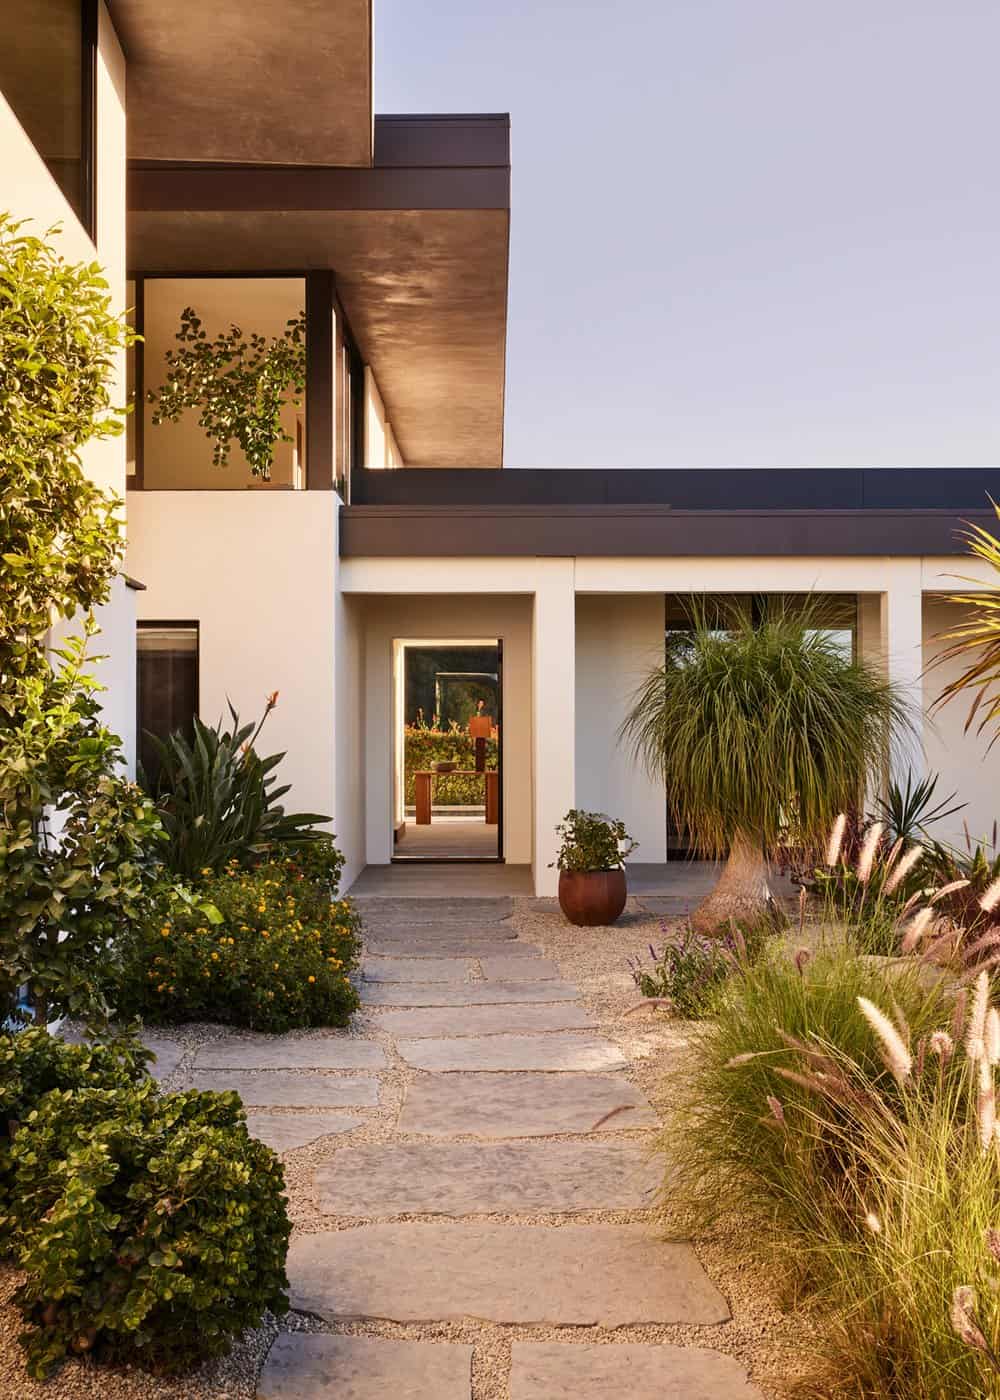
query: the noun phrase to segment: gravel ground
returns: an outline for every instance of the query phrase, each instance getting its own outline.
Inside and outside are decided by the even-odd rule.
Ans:
[[[670,1109],[672,1075],[683,1072],[686,1026],[642,1005],[626,960],[648,954],[648,945],[662,943],[664,923],[632,903],[614,929],[578,929],[567,924],[551,901],[517,900],[514,918],[521,940],[538,945],[580,989],[582,1002],[599,1019],[601,1032],[620,1047],[631,1063],[625,1072],[663,1113]],[[730,1303],[733,1319],[718,1327],[651,1326],[616,1329],[572,1328],[572,1339],[611,1345],[624,1342],[667,1343],[714,1347],[741,1360],[769,1400],[786,1400],[810,1350],[807,1322],[780,1307],[774,1273],[754,1258],[754,1222],[735,1219],[721,1223],[695,1245],[705,1269]],[[158,1380],[138,1371],[111,1372],[74,1359],[44,1385],[27,1380],[16,1341],[20,1319],[8,1302],[18,1277],[9,1269],[0,1271],[0,1400],[231,1400],[253,1400],[256,1378],[279,1324],[272,1319],[242,1340],[229,1356],[181,1381]],[[397,1056],[393,1039],[381,1030],[378,1009],[356,1016],[348,1033],[377,1041],[386,1049],[389,1067],[379,1072],[381,1099],[379,1108],[349,1110],[363,1121],[353,1132],[330,1136],[284,1155],[291,1218],[298,1232],[357,1228],[365,1219],[320,1215],[313,1189],[313,1170],[348,1145],[428,1140],[398,1133],[395,1127],[407,1081],[416,1074]],[[567,1328],[506,1326],[477,1322],[431,1325],[372,1323],[330,1325],[308,1316],[290,1315],[280,1323],[281,1329],[465,1342],[473,1344],[473,1400],[507,1400],[511,1342],[519,1340],[567,1340]],[[495,1215],[479,1218],[516,1223],[634,1222],[648,1218],[644,1212],[591,1211],[569,1215]],[[215,1026],[195,1025],[178,1033],[187,1050],[176,1072],[163,1082],[168,1089],[182,1085],[195,1047],[226,1033]],[[602,1142],[619,1137],[654,1142],[650,1132],[602,1133]],[[392,1219],[440,1219],[426,1215]],[[343,1078],[352,1073],[327,1071]]]

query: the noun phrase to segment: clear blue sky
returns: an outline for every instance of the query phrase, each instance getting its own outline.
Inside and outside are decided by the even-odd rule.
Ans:
[[[488,0],[376,0],[376,111],[510,111],[512,122],[513,193],[506,449],[508,466],[1000,464],[1000,0]]]

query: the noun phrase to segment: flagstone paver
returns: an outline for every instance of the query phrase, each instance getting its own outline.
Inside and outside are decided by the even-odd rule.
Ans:
[[[369,1074],[342,1078],[318,1073],[271,1071],[258,1073],[221,1069],[194,1071],[190,1077],[192,1088],[216,1091],[236,1090],[246,1105],[266,1107],[332,1108],[375,1106],[378,1102],[378,1080]]]
[[[438,1214],[451,1216],[509,1213],[552,1213],[591,1210],[632,1210],[651,1205],[663,1180],[664,1164],[638,1143],[609,1141],[597,1142],[558,1141],[554,1142],[483,1144],[474,1143],[368,1144],[338,1151],[329,1164],[317,1170],[315,1180],[319,1205],[323,1213],[342,1216],[384,1217],[407,1214]]]
[[[277,1337],[268,1356],[257,1392],[258,1400],[384,1400],[393,1396],[401,1400],[470,1400],[472,1346],[356,1336],[314,1335],[295,1333]]]
[[[749,1382],[745,1368],[733,1358],[708,1348],[626,1344],[607,1345],[517,1342],[513,1343],[510,1400],[720,1400],[763,1400],[762,1392]]]
[[[179,1042],[156,1036],[145,1036],[142,1041],[146,1048],[153,1052],[156,1058],[149,1065],[149,1073],[158,1080],[166,1078],[178,1068],[185,1049]]]
[[[514,957],[508,955],[503,956],[479,958],[483,976],[488,980],[505,981],[523,981],[556,980],[561,976],[558,966],[555,962],[539,957]]]
[[[312,1113],[264,1113],[252,1112],[247,1115],[247,1124],[250,1134],[263,1142],[279,1154],[306,1145],[328,1135],[347,1133],[362,1125],[363,1119],[343,1113],[316,1114]]]
[[[466,1071],[603,1071],[625,1067],[627,1061],[616,1046],[598,1036],[572,1033],[559,1033],[550,1035],[494,1036],[479,1039],[468,1038],[400,1040],[396,1048],[404,1060],[417,1069],[441,1072]]]
[[[469,942],[478,943],[489,942],[512,943],[517,941],[517,931],[514,925],[509,923],[460,923],[446,924],[435,927],[422,923],[398,922],[381,922],[376,925],[368,925],[368,938],[398,941],[414,939],[437,944],[444,949],[455,942]]]
[[[366,941],[366,951],[370,956],[387,957],[439,958],[445,956],[478,960],[485,957],[521,957],[538,958],[540,954],[537,948],[512,939],[505,941],[494,939],[465,939],[445,941],[417,938],[409,940],[389,939],[374,937]]]
[[[401,1322],[446,1322],[469,1317],[512,1324],[619,1327],[648,1324],[711,1324],[729,1320],[729,1308],[688,1245],[661,1241],[644,1225],[525,1226],[466,1222],[461,1224],[375,1224],[348,1230],[310,1233],[292,1240],[287,1266],[293,1307],[331,1320],[374,1319]]]
[[[328,1069],[341,1070],[385,1068],[386,1058],[384,1050],[373,1042],[346,1036],[278,1036],[231,1038],[203,1045],[198,1051],[195,1060],[195,1069],[228,1068],[243,1070]]]
[[[460,983],[468,980],[471,965],[469,959],[457,958],[391,959],[378,957],[364,960],[362,971],[363,980],[369,982],[381,982]]]
[[[513,900],[507,896],[490,897],[426,898],[398,898],[381,896],[363,898],[357,902],[371,927],[395,920],[402,920],[412,923],[424,923],[439,927],[451,922],[466,923],[478,921],[497,922],[509,918],[513,911]]]
[[[368,934],[358,985],[368,1036],[229,1037],[199,1050],[193,1083],[236,1088],[256,1111],[249,1126],[282,1152],[308,1146],[289,1177],[304,1180],[309,1206],[338,1228],[296,1230],[287,1261],[292,1308],[337,1326],[361,1322],[366,1336],[290,1332],[274,1342],[256,1400],[472,1400],[472,1383],[505,1400],[762,1400],[736,1360],[700,1346],[651,1345],[648,1331],[618,1341],[620,1327],[712,1327],[730,1320],[727,1304],[689,1245],[660,1239],[648,1211],[665,1177],[666,1161],[654,1152],[656,1115],[640,1090],[622,1072],[628,1061],[617,1045],[600,1035],[577,990],[537,948],[519,939],[509,900],[378,900],[362,903]],[[396,1324],[462,1325],[468,1344],[368,1334]],[[476,1339],[483,1323],[548,1328],[545,1344],[514,1335],[512,1364],[493,1334],[481,1350]],[[315,1110],[378,1104],[378,1075],[332,1070],[389,1070],[384,1109],[377,1117]],[[576,1340],[580,1326],[609,1330],[601,1345]],[[338,1141],[338,1135],[362,1127],[361,1140]]]
[[[393,1035],[414,1038],[485,1036],[489,1035],[588,1029],[596,1027],[593,1017],[575,1002],[548,1004],[491,1005],[453,1008],[419,1008],[392,1010],[382,1013],[377,1020],[377,1027]]]
[[[658,1121],[645,1096],[622,1075],[562,1074],[481,1074],[419,1075],[408,1085],[399,1124],[400,1132],[438,1137],[471,1136],[487,1138],[509,1138],[616,1131],[655,1127]]]
[[[403,1007],[457,1007],[492,1004],[545,1003],[578,1000],[579,992],[573,984],[563,981],[516,983],[482,982],[453,985],[438,983],[363,983],[361,987],[361,1002],[371,1005]]]

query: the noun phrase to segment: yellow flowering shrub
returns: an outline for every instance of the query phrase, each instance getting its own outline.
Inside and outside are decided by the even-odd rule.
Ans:
[[[298,1027],[343,1026],[357,1005],[357,996],[349,977],[359,955],[359,920],[349,900],[334,899],[327,880],[291,855],[246,871],[235,863],[198,886],[198,904],[174,904],[169,915],[134,929],[123,947],[115,999],[119,1016],[141,1016],[147,1023],[173,1023],[198,1020],[221,1022],[263,1031],[279,1032]],[[217,924],[207,921],[204,906],[214,906],[223,918]]]

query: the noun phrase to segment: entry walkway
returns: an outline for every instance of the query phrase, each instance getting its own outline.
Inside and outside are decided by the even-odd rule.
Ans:
[[[623,1053],[602,1035],[557,966],[514,936],[509,898],[426,900],[383,898],[362,901],[369,933],[361,985],[365,1017],[337,1054],[352,1077],[327,1083],[377,1093],[390,1111],[380,1132],[329,1143],[311,1162],[311,1209],[294,1235],[288,1261],[293,1315],[270,1349],[257,1390],[260,1400],[374,1400],[397,1394],[412,1400],[710,1400],[761,1400],[739,1361],[711,1347],[730,1310],[689,1245],[658,1239],[650,1210],[664,1170],[652,1149],[657,1117],[626,1074]],[[314,1135],[316,1109],[303,1107],[300,1121],[287,1098],[277,1124],[290,1147]],[[296,1046],[300,1055],[331,1040],[275,1038],[270,1072],[295,1069],[279,1045]]]

